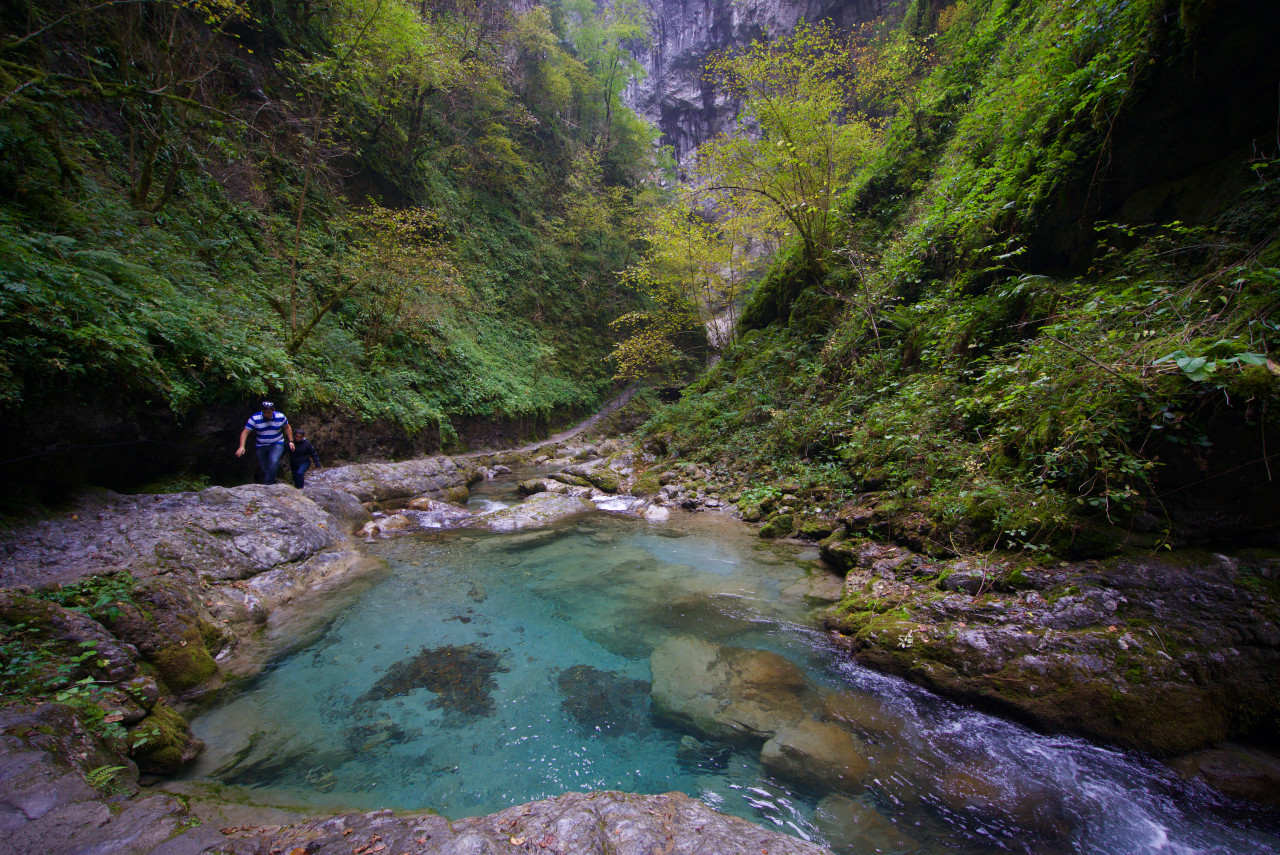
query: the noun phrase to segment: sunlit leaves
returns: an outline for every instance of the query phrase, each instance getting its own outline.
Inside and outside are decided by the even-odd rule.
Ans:
[[[700,181],[734,209],[774,215],[775,229],[791,228],[800,236],[809,268],[816,273],[824,270],[835,223],[834,204],[838,194],[877,148],[878,126],[853,100],[857,85],[850,50],[826,27],[800,24],[789,37],[770,42],[754,42],[742,51],[719,55],[708,64],[708,74],[725,93],[743,99],[742,132],[717,138],[699,149]]]

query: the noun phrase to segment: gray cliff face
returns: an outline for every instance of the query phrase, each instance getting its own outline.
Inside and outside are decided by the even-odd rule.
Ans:
[[[810,22],[829,21],[838,28],[847,28],[893,12],[898,5],[894,0],[648,0],[653,16],[652,44],[636,55],[647,71],[647,77],[627,90],[626,102],[662,130],[664,144],[671,145],[682,159],[703,142],[732,125],[738,104],[717,95],[711,85],[702,80],[702,69],[709,54],[771,34],[787,33],[802,19]]]

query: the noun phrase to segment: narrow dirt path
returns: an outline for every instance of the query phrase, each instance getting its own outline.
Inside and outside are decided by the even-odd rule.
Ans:
[[[616,411],[634,398],[642,385],[637,381],[608,402],[598,411],[583,421],[571,428],[530,444],[513,449],[481,450],[452,456],[456,458],[473,458],[493,454],[498,451],[511,452],[525,452],[534,450],[543,446],[560,442],[573,437],[591,428],[606,416]]]

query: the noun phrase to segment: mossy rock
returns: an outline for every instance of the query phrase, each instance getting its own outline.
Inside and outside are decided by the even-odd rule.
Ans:
[[[837,531],[827,538],[819,542],[819,546],[821,557],[838,570],[845,573],[852,569],[857,564],[859,542],[855,540],[846,540],[844,531]]]
[[[738,506],[743,520],[750,523],[758,522],[763,518],[764,512],[759,504],[749,503]]]
[[[793,529],[793,520],[792,516],[785,514],[778,514],[771,518],[761,529],[759,533],[761,537],[769,538],[780,537],[790,534]]]
[[[440,494],[440,499],[451,504],[463,505],[470,499],[470,491],[467,487],[461,486],[444,489]]]
[[[640,496],[649,496],[656,495],[660,488],[659,477],[650,472],[646,472],[635,480],[632,489],[633,494]]]
[[[563,472],[557,472],[549,475],[550,479],[572,486],[585,487],[589,487],[593,485],[586,479],[582,477]]]
[[[155,705],[150,714],[129,730],[127,738],[130,756],[138,765],[140,771],[153,774],[172,774],[197,755],[203,747],[203,743],[193,737],[184,718],[162,702]]]
[[[1261,398],[1274,394],[1280,394],[1280,375],[1273,374],[1266,366],[1258,365],[1247,365],[1242,371],[1230,377],[1226,385],[1227,392],[1234,397],[1242,399]]]
[[[615,493],[619,490],[620,484],[618,479],[612,472],[601,469],[592,470],[585,476],[587,481],[593,486],[602,491],[609,493]]]
[[[824,540],[832,534],[836,527],[832,521],[828,520],[811,520],[803,523],[800,527],[799,531],[800,535],[806,539],[818,541]]]
[[[516,489],[518,494],[528,496],[544,491],[545,487],[542,479],[531,479],[519,482]]]
[[[172,691],[179,692],[202,684],[218,673],[218,666],[209,651],[199,627],[192,627],[180,642],[163,648],[148,655],[148,660],[154,664],[168,688]]]

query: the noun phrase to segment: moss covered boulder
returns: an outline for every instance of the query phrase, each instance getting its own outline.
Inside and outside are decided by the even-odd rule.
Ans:
[[[164,702],[155,705],[150,714],[128,731],[127,740],[130,756],[138,765],[140,771],[153,774],[171,774],[198,755],[203,748],[203,743],[192,735],[185,719]]]
[[[219,673],[213,654],[232,641],[185,585],[164,577],[156,577],[140,585],[131,601],[120,601],[110,613],[109,624],[114,633],[137,648],[144,658],[155,667],[167,687],[173,692],[182,692],[205,684]]]
[[[1241,558],[1206,553],[1017,568],[1018,586],[998,583],[1011,575],[1005,566],[977,567],[983,561],[959,559],[939,566],[937,577],[928,577],[929,565],[899,556],[875,559],[865,550],[846,579],[844,598],[827,620],[862,663],[905,677],[940,693],[1021,719],[1042,730],[1074,733],[1163,756],[1185,753],[1234,737],[1280,729],[1280,604],[1270,580],[1280,575],[1280,560],[1264,556]],[[945,584],[956,576],[976,584]]]

